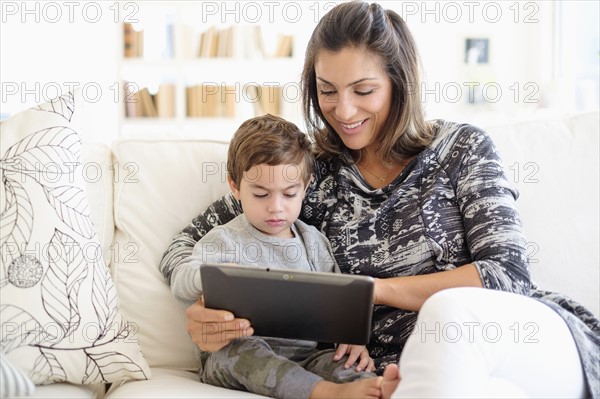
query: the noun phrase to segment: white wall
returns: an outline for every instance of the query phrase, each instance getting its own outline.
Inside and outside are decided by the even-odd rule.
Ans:
[[[568,98],[573,92],[556,90],[560,82],[555,69],[555,7],[553,1],[525,2],[485,1],[381,1],[384,7],[394,9],[402,15],[415,36],[422,58],[425,71],[425,101],[429,117],[451,119],[476,123],[528,114],[548,105],[560,106],[560,111],[571,111],[570,105],[556,98]],[[2,86],[0,111],[4,117],[55,95],[57,87],[67,91],[70,84],[84,88],[84,98],[94,118],[87,131],[107,143],[117,136],[121,112],[120,93],[116,86],[120,79],[118,58],[121,52],[121,21],[130,12],[135,11],[131,2],[40,2],[2,1],[0,75]],[[331,6],[333,2],[298,1],[304,17],[292,26],[292,32],[303,32],[299,40],[306,41],[318,18]],[[485,65],[468,65],[464,63],[464,42],[466,38],[488,38],[490,63]],[[486,85],[489,91],[481,104],[470,105],[465,102],[473,89],[469,82],[479,82],[479,87]],[[217,14],[218,19],[226,23],[250,17],[240,12],[245,3],[227,2],[229,10],[238,5],[238,12]],[[290,21],[280,12],[291,1],[280,1],[271,24],[290,31]],[[577,2],[565,2],[562,7],[572,10],[578,8]],[[219,10],[223,2],[209,2]],[[265,15],[269,8],[260,4]],[[142,8],[149,2],[138,2]],[[297,68],[302,68],[300,55]]]
[[[0,66],[2,115],[10,114],[55,97],[58,90],[65,92],[75,86],[81,88],[86,107],[94,119],[87,126],[87,133],[109,143],[116,135],[118,123],[117,103],[114,97],[114,84],[118,81],[116,61],[118,54],[117,25],[114,20],[113,10],[108,9],[112,2],[90,2],[86,3],[72,2],[75,6],[68,6],[66,2],[21,2],[1,1],[2,21],[0,33]]]
[[[502,1],[480,2],[388,2],[402,15],[415,36],[424,66],[426,91],[423,96],[426,104],[429,117],[434,118],[440,117],[455,120],[478,121],[483,113],[489,119],[490,113],[503,118],[511,114],[534,110],[539,107],[541,93],[552,78],[553,12],[552,2],[522,3]],[[464,62],[466,38],[485,38],[489,40],[489,63],[469,65]],[[468,104],[467,99],[481,88],[485,88],[482,102],[476,105]]]

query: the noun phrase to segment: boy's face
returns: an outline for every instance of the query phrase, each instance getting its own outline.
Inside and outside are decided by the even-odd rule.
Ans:
[[[290,227],[299,216],[306,187],[302,179],[303,171],[301,166],[288,164],[273,166],[263,164],[254,166],[244,173],[239,188],[234,183],[227,175],[228,182],[235,198],[240,200],[244,213],[251,224],[260,231],[270,236],[282,238],[289,238],[293,236]]]

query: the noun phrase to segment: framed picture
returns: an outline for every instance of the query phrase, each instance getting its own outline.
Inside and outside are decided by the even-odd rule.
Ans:
[[[489,60],[489,39],[485,38],[467,38],[465,41],[465,63],[470,64],[487,64]]]

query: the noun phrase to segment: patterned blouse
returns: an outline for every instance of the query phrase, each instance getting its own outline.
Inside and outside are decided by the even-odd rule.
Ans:
[[[500,290],[531,296],[551,306],[567,321],[575,338],[587,378],[587,386],[592,397],[600,397],[600,322],[587,310],[565,296],[538,290],[530,279],[525,240],[515,202],[518,195],[506,178],[501,160],[490,137],[478,128],[444,121],[434,121],[436,133],[433,143],[415,157],[395,180],[383,188],[374,189],[364,180],[355,165],[347,166],[337,162],[317,162],[314,178],[305,199],[301,216],[302,220],[320,229],[330,240],[335,257],[343,273],[362,274],[380,278],[426,274],[452,269],[468,263],[475,264],[485,288]],[[398,362],[401,351],[415,324],[417,312],[378,305],[374,309],[371,341],[368,347],[380,373],[388,363]],[[161,261],[161,271],[169,284],[172,271],[191,253],[195,243],[214,226],[226,223],[242,211],[239,204],[229,195],[211,205],[174,239]]]

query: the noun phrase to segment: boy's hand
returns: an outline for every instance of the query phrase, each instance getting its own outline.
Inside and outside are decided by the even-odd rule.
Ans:
[[[203,351],[214,352],[219,350],[226,346],[234,339],[253,335],[254,332],[248,320],[234,318],[234,315],[227,311],[210,309],[204,306],[203,297],[186,310],[186,316],[188,320],[187,330],[189,334],[198,347]]]
[[[365,346],[361,345],[357,345],[339,344],[334,355],[333,360],[337,361],[341,359],[344,355],[348,354],[348,358],[344,366],[347,370],[349,368],[358,361],[358,363],[356,367],[356,371],[366,371],[371,372],[375,370],[374,361],[370,356]]]

